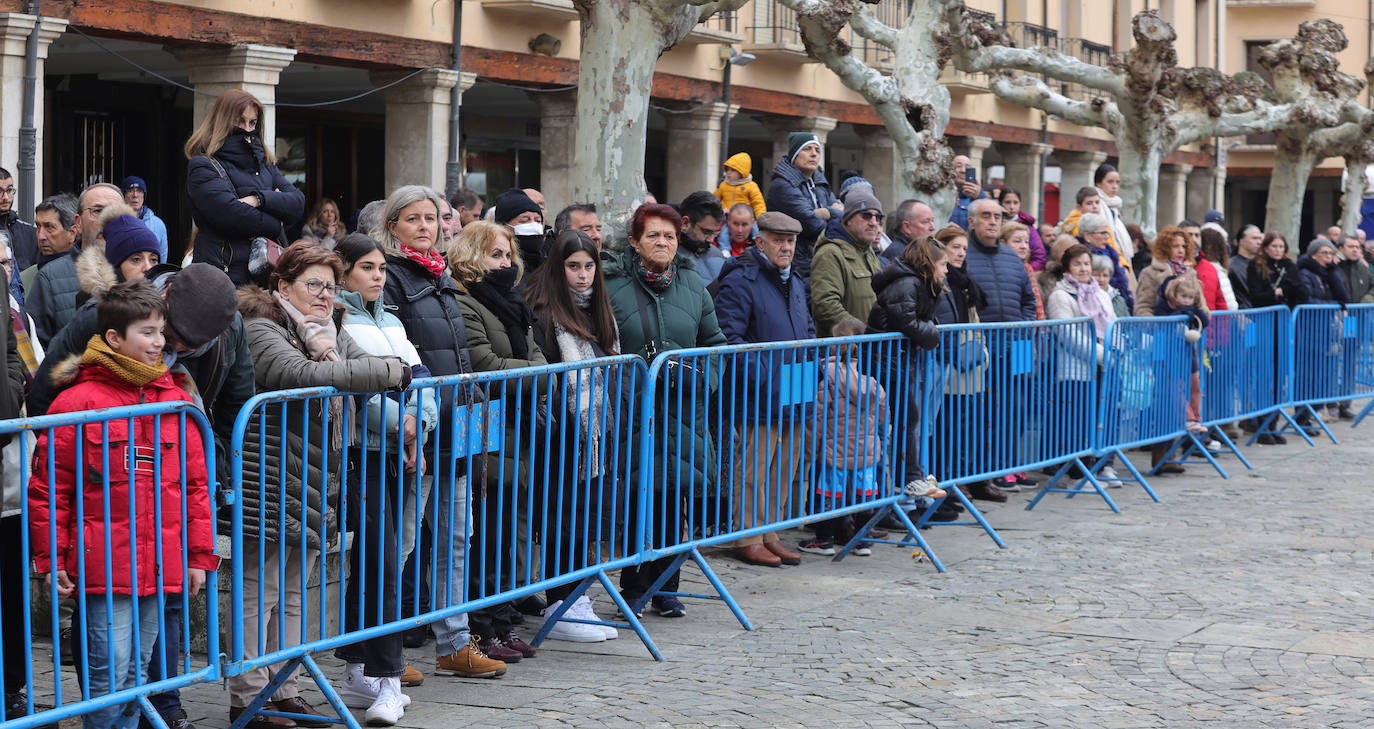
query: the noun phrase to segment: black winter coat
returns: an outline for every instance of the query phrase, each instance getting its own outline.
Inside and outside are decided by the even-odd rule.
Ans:
[[[421,360],[433,377],[474,372],[468,348],[463,310],[458,301],[462,291],[448,273],[436,278],[419,264],[402,255],[387,254],[388,273],[384,290],[385,304],[397,307],[394,313],[401,321],[410,342],[414,344]],[[456,396],[462,405],[472,394],[463,388],[443,387],[439,391],[442,435],[450,432]],[[440,441],[440,448],[447,448],[447,438]],[[456,390],[463,390],[463,395],[457,395]]]
[[[940,335],[934,319],[938,301],[928,285],[905,261],[897,261],[887,266],[874,277],[872,285],[879,299],[868,317],[868,324],[871,329],[887,332],[900,332],[915,345],[925,349],[933,349],[939,345]]]
[[[803,229],[797,240],[793,272],[809,279],[813,249],[826,228],[826,221],[816,216],[815,210],[828,207],[837,201],[822,168],[818,168],[808,180],[791,161],[783,160],[774,165],[771,182],[766,193],[767,210],[783,212],[801,223]]]
[[[1299,275],[1307,292],[1307,304],[1344,304],[1351,303],[1344,281],[1336,265],[1323,266],[1309,256],[1305,255],[1298,258]]]
[[[14,263],[13,269],[16,273],[24,270],[36,263],[39,255],[36,234],[36,229],[33,224],[20,219],[14,209],[0,214],[0,224],[9,233],[11,252]]]
[[[1268,276],[1262,274],[1257,265],[1258,258],[1248,265],[1246,287],[1253,308],[1261,308],[1281,304],[1293,307],[1307,303],[1308,294],[1295,263],[1287,257],[1269,261]],[[1283,297],[1276,295],[1276,289],[1283,289]]]
[[[249,283],[248,265],[252,238],[261,236],[288,245],[285,229],[298,227],[305,215],[303,193],[289,182],[275,165],[267,162],[261,139],[256,134],[238,133],[225,140],[221,148],[213,155],[223,168],[223,175],[206,156],[196,156],[187,163],[187,191],[198,232],[194,246],[193,261],[209,263],[224,270],[237,287]],[[261,206],[255,207],[238,200],[253,194],[260,196]]]

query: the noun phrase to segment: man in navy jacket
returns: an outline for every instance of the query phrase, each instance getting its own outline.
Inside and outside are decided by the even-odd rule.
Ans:
[[[747,528],[788,518],[791,484],[801,465],[806,445],[806,406],[789,403],[787,383],[807,380],[808,364],[791,349],[737,354],[731,362],[733,381],[723,386],[740,433],[734,452],[734,528]],[[755,245],[725,262],[716,284],[715,304],[721,328],[730,344],[804,340],[816,337],[807,302],[806,284],[792,269],[800,223],[785,214],[771,210],[758,217],[759,232]],[[734,545],[735,556],[750,564],[775,567],[785,564],[800,564],[800,555],[783,545],[776,532],[740,538]],[[808,378],[815,380],[814,368]]]
[[[970,207],[971,228],[966,266],[967,273],[986,293],[987,304],[978,311],[982,322],[1032,321],[1036,319],[1035,299],[1031,282],[1019,257],[1009,247],[1000,245],[999,241],[1002,222],[1002,209],[996,201],[986,198],[973,201]]]
[[[827,221],[843,213],[843,208],[833,193],[822,169],[823,152],[818,136],[808,132],[791,132],[788,137],[788,156],[776,164],[766,196],[767,210],[783,213],[798,222],[802,228],[797,240],[794,268],[802,278],[809,278],[813,248],[825,230]]]

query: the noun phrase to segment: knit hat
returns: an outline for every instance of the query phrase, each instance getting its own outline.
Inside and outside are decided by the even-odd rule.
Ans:
[[[814,133],[797,131],[789,133],[788,138],[788,147],[787,160],[791,162],[795,161],[796,156],[805,146],[813,144],[820,150],[821,148],[820,140]]]
[[[1335,253],[1336,247],[1333,243],[1322,237],[1317,237],[1308,244],[1306,251],[1307,256],[1312,257],[1318,252],[1329,247]]]
[[[881,213],[882,209],[881,203],[868,191],[860,189],[852,192],[844,206],[842,222],[846,222],[855,215],[863,211],[872,210]]]
[[[105,241],[105,256],[112,266],[117,267],[134,254],[145,251],[160,253],[160,244],[156,237],[142,221],[131,215],[126,214],[109,220],[102,229],[102,234]]]
[[[132,175],[125,178],[120,186],[123,191],[127,192],[132,189],[138,189],[147,192],[147,184],[142,178]]]
[[[522,190],[513,188],[502,193],[496,198],[494,209],[494,221],[505,225],[524,212],[532,212],[543,216],[540,207]]]
[[[874,189],[872,183],[860,176],[855,175],[845,179],[841,183],[839,189],[838,196],[841,201],[845,201],[849,193],[856,188],[867,188],[868,194],[874,194]]]
[[[234,285],[225,272],[210,264],[201,262],[190,264],[174,275],[166,286],[164,297],[167,308],[166,326],[184,346],[195,349],[221,335],[231,324],[237,309],[237,299]]]

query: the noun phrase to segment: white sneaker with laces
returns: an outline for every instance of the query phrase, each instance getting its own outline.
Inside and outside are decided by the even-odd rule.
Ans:
[[[1112,467],[1108,466],[1103,468],[1098,472],[1097,477],[1099,481],[1109,488],[1121,488],[1123,485],[1123,481],[1117,473]]]
[[[338,684],[338,691],[347,708],[364,709],[369,707],[375,702],[378,692],[377,679],[363,676],[363,664],[351,663],[346,665],[346,671],[342,680]]]
[[[579,619],[601,621],[600,617],[595,614],[591,601],[587,596],[583,595],[573,603],[568,612],[570,616]],[[596,628],[601,631],[606,640],[613,640],[618,638],[618,631],[615,627],[607,625],[590,625],[585,627]]]
[[[558,620],[552,627],[546,636],[547,639],[584,643],[602,642],[606,640],[606,636],[599,626],[590,625],[562,620]],[[563,602],[561,600],[547,606],[543,612],[546,617],[552,615]],[[568,618],[583,618],[584,616],[576,614],[577,606],[576,601],[565,614]]]
[[[363,676],[363,664],[347,664],[346,672],[342,681],[338,685],[339,694],[347,707],[357,709],[367,709],[376,701],[380,690],[380,683],[383,679]],[[407,695],[402,694],[402,707],[409,706],[411,698]]]
[[[402,693],[399,677],[376,679],[378,687],[378,694],[376,700],[367,708],[365,719],[367,726],[383,727],[394,726],[404,715],[404,710],[409,698]]]

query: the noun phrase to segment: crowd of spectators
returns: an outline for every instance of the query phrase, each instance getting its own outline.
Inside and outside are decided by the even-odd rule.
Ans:
[[[649,202],[634,209],[623,241],[607,240],[594,202],[569,204],[550,219],[538,189],[507,189],[487,204],[469,189],[447,199],[425,186],[405,185],[362,209],[351,232],[336,201],[323,197],[307,208],[257,134],[263,104],[244,91],[224,91],[186,143],[187,189],[197,230],[185,267],[169,264],[166,227],[144,203],[148,184],[137,176],[43,199],[30,225],[1,210],[9,379],[0,393],[0,418],[95,407],[88,384],[114,378],[105,399],[122,403],[135,391],[194,402],[210,418],[223,470],[236,416],[253,393],[321,385],[370,394],[404,390],[414,378],[512,370],[627,353],[645,357],[681,348],[794,341],[880,331],[904,334],[912,356],[897,365],[908,383],[924,380],[919,353],[940,345],[938,325],[1088,318],[1096,340],[1073,343],[1087,361],[1101,362],[1109,326],[1117,317],[1183,314],[1200,331],[1215,311],[1260,306],[1374,301],[1367,250],[1359,237],[1333,228],[1292,258],[1284,236],[1245,224],[1229,234],[1218,212],[1163,228],[1151,242],[1121,213],[1120,173],[1103,164],[1058,228],[1039,225],[1020,190],[981,184],[968,158],[954,158],[956,205],[944,222],[928,200],[904,200],[889,214],[859,171],[843,172],[836,196],[822,166],[825,151],[815,134],[792,132],[763,193],[745,153],[726,159],[718,189],[691,193],[677,206]],[[437,402],[377,395],[349,404],[373,422],[395,424],[400,458],[373,445],[352,455],[346,489],[322,456],[352,438],[329,398],[309,402],[298,415],[331,429],[272,421],[250,428],[243,468],[266,475],[265,497],[245,489],[243,522],[245,578],[244,635],[249,659],[280,636],[300,636],[302,591],[320,557],[329,509],[342,490],[363,534],[349,549],[346,599],[345,630],[395,622],[471,596],[507,592],[537,529],[528,510],[542,477],[571,492],[604,473],[605,463],[563,454],[606,451],[604,381],[572,379],[562,445],[531,461],[515,446],[548,436],[533,414],[546,404],[535,379],[515,381],[502,400],[505,447],[470,462],[446,436],[473,391],[442,387]],[[919,501],[947,496],[917,458],[921,427],[974,445],[1017,434],[987,433],[958,416],[966,398],[999,395],[978,373],[987,363],[960,363],[943,382],[938,413],[921,413],[918,386],[896,404],[845,348],[825,358],[816,408],[779,405],[763,418],[732,401],[723,420],[707,418],[707,408],[665,408],[653,425],[667,459],[634,467],[654,469],[654,483],[712,484],[711,453],[733,453],[731,528],[746,529],[837,496],[896,488]],[[395,725],[410,702],[401,689],[424,679],[402,652],[435,639],[438,673],[489,679],[538,654],[518,632],[526,614],[563,615],[550,626],[549,639],[592,643],[617,637],[585,596],[562,584],[539,598],[499,604],[339,648],[341,696],[373,725]],[[5,484],[4,620],[15,625],[12,582],[26,575],[17,553],[15,495],[29,488],[31,533],[47,535],[55,521],[58,544],[34,540],[37,562],[65,595],[71,593],[73,512],[47,505],[70,497],[68,481],[49,482],[36,468],[33,484]],[[180,601],[168,601],[165,612],[130,628],[147,635],[142,656],[95,651],[85,657],[91,674],[175,674],[182,654]],[[770,531],[731,545],[738,560],[766,567],[801,564],[802,553],[833,555],[857,525],[847,517],[813,523],[814,536],[792,546]],[[672,557],[621,570],[620,593],[638,615],[685,616]],[[186,508],[188,522],[165,520],[164,565],[178,565],[166,590],[195,592],[199,584],[181,584],[180,531],[193,534],[190,570],[213,569],[200,537],[208,525],[204,492],[171,490],[165,498]],[[543,535],[556,535],[557,573],[573,570],[589,536],[576,508],[592,495],[542,507]],[[239,718],[279,667],[263,667],[228,679],[230,718]],[[876,449],[897,405],[906,413],[907,452],[889,477]],[[758,399],[781,402],[786,361],[773,357],[749,371]],[[1033,481],[1026,473],[961,487],[970,498],[999,502]],[[23,661],[5,641],[6,707],[22,710]],[[292,675],[276,683],[271,709],[313,716]],[[812,455],[802,445],[816,418],[842,423],[839,441]],[[693,505],[686,495],[656,500],[658,523],[682,525]],[[465,578],[420,588],[435,560],[472,566]],[[191,726],[174,691],[152,699],[170,727]],[[814,488],[764,500],[765,481],[792,483],[814,468]],[[140,585],[87,583],[87,593],[142,598]],[[328,725],[277,716],[254,716],[253,729]],[[1188,428],[1203,433],[1196,371],[1187,404]],[[88,522],[87,526],[126,539],[134,524]],[[944,498],[930,518],[955,520],[958,501]],[[681,529],[655,529],[656,547],[673,546]],[[0,203],[11,199],[12,176],[0,169]],[[364,600],[368,588],[405,600]],[[1110,485],[1121,481],[1106,463],[1099,474]],[[102,721],[124,722],[115,706]]]

